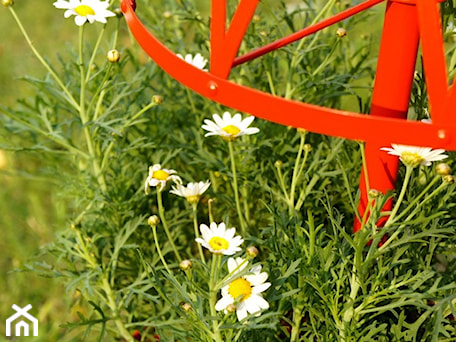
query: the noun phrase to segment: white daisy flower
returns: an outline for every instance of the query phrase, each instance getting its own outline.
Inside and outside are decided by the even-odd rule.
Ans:
[[[210,229],[206,224],[201,224],[200,227],[202,238],[194,239],[204,247],[210,250],[212,253],[228,255],[232,255],[242,249],[238,246],[243,243],[243,239],[239,236],[235,236],[235,228],[226,229],[225,223],[221,222],[218,226],[214,221],[210,225]]]
[[[108,10],[109,5],[110,7],[109,1],[91,0],[59,0],[53,3],[54,6],[59,9],[66,9],[63,17],[68,18],[73,15],[75,16],[75,21],[76,25],[81,26],[88,21],[89,23],[93,23],[96,21],[103,23],[107,22],[106,18],[115,16],[115,13]]]
[[[407,166],[416,167],[420,165],[429,166],[434,161],[439,161],[444,159],[448,157],[447,155],[443,154],[446,150],[440,149],[433,150],[428,147],[417,147],[404,145],[392,144],[392,148],[380,148],[385,151],[392,155],[399,156],[400,160]]]
[[[269,275],[265,272],[261,272],[261,266],[259,265],[251,268],[249,273],[239,277],[235,276],[248,266],[248,264],[245,259],[239,257],[235,259],[233,258],[228,258],[228,271],[233,274],[233,280],[221,289],[222,298],[216,303],[215,308],[218,311],[224,310],[226,312],[234,305],[236,308],[237,319],[240,321],[247,317],[248,314],[259,315],[261,311],[269,308],[269,303],[263,298],[262,293],[272,285],[266,281]]]
[[[149,174],[145,182],[145,192],[148,193],[149,191],[149,187],[158,187],[158,191],[162,191],[166,185],[168,181],[172,181],[178,184],[181,184],[181,180],[179,176],[175,175],[176,171],[171,169],[162,169],[160,164],[156,164],[149,167]]]
[[[248,127],[253,121],[255,117],[250,116],[242,120],[241,114],[236,113],[232,118],[230,112],[224,112],[223,117],[221,117],[217,114],[213,114],[213,121],[206,119],[204,121],[203,129],[209,131],[204,136],[218,135],[226,140],[231,141],[242,135],[249,135],[258,133],[260,129],[253,127]]]
[[[204,70],[202,71],[207,71],[207,69],[205,69],[206,63],[207,65],[208,60],[203,57],[200,53],[198,53],[194,56],[191,54],[186,54],[185,57],[183,55],[179,54],[177,54],[178,57],[184,60],[188,63],[199,69]]]
[[[188,183],[186,187],[181,184],[177,184],[177,186],[172,188],[170,192],[181,197],[185,197],[190,204],[198,203],[201,196],[210,186],[210,182],[207,180],[206,182]]]

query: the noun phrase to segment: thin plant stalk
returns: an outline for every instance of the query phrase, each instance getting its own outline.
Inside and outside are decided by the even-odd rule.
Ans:
[[[195,238],[200,238],[198,223],[197,216],[197,203],[192,203],[193,218],[193,222],[194,228]],[[201,244],[199,243],[197,243],[199,255],[200,255],[200,258],[203,264],[205,264],[205,259]]]
[[[39,61],[45,68],[56,82],[65,94],[70,104],[77,110],[79,110],[79,105],[68,89],[64,84],[60,78],[54,71],[41,55],[35,47],[27,32],[23,26],[22,23],[14,10],[12,6],[10,6],[9,9],[20,30],[26,41],[33,53]]]
[[[162,263],[167,271],[167,272],[171,274],[171,272],[164,257],[159,244],[157,233],[156,225],[152,225],[153,234],[156,248],[157,250],[157,252]]]
[[[294,167],[292,176],[292,180],[290,190],[290,195],[288,196],[289,200],[289,213],[290,217],[294,212],[295,208],[295,195],[297,184],[303,171],[307,159],[308,153],[307,149],[304,153],[304,157],[301,163],[302,154],[304,150],[306,131],[299,131],[300,137],[300,144]]]
[[[240,224],[241,232],[243,235],[246,231],[246,225],[242,211],[240,203],[238,186],[236,168],[234,150],[233,143],[234,142],[230,141],[228,143],[231,162],[232,173],[233,177],[233,189],[235,197],[235,202],[238,215]]]
[[[217,318],[217,312],[215,306],[217,299],[217,285],[216,287],[218,276],[218,272],[220,268],[221,256],[215,253],[214,252],[212,259],[210,274],[210,279],[209,286],[210,296],[209,300],[210,312],[212,320],[213,338],[215,342],[223,342],[219,328],[219,321],[215,318]]]
[[[166,234],[169,242],[171,245],[173,251],[179,263],[183,260],[182,259],[177,249],[172,236],[169,229],[168,224],[165,217],[165,211],[163,205],[162,199],[162,195],[161,191],[157,190],[157,200],[160,218],[161,221]]]
[[[99,185],[103,192],[106,192],[107,188],[107,185],[104,178],[99,164],[98,163],[98,159],[96,154],[95,145],[88,126],[89,118],[86,112],[85,103],[85,97],[86,81],[84,67],[83,45],[83,41],[84,26],[81,26],[79,32],[79,64],[81,81],[80,90],[80,94],[79,113],[82,125],[83,132],[86,140],[87,146],[88,151],[92,161],[92,166],[95,178],[97,179]]]
[[[400,193],[391,213],[386,223],[385,222],[385,227],[387,227],[393,222],[398,211],[404,198],[408,184],[412,175],[413,167],[407,166],[406,167],[406,171],[404,179]]]

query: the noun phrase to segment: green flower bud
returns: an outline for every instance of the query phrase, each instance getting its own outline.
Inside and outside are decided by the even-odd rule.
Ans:
[[[437,174],[443,176],[449,175],[451,172],[451,168],[448,164],[444,163],[439,163],[438,165],[437,163],[436,170]]]
[[[9,7],[13,5],[14,4],[14,0],[1,0],[2,5],[6,7]]]
[[[252,258],[254,258],[259,255],[259,250],[254,246],[249,246],[246,250],[248,256]]]
[[[179,266],[183,271],[187,271],[191,269],[193,265],[191,260],[185,259],[187,260],[182,260],[179,265]]]
[[[341,38],[346,36],[347,34],[347,33],[346,29],[342,28],[338,28],[336,31],[336,35]]]
[[[227,312],[230,313],[234,313],[236,310],[236,305],[234,304],[229,304],[226,308]]]
[[[157,215],[153,215],[149,217],[147,223],[148,221],[148,224],[152,227],[153,227],[157,226],[160,222],[160,220],[158,216]]]
[[[111,63],[117,63],[120,59],[120,54],[118,50],[114,49],[109,51],[108,51],[106,56],[107,60]]]
[[[188,312],[192,310],[192,308],[191,304],[190,304],[186,302],[181,302],[183,303],[180,303],[181,308],[186,312]]]
[[[442,178],[444,182],[449,184],[453,184],[455,183],[455,179],[454,176],[450,175],[446,175],[442,177]]]
[[[163,99],[161,95],[153,95],[152,98],[152,102],[156,104],[161,104],[163,101]]]

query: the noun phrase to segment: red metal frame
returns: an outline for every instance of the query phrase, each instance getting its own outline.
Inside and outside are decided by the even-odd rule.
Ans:
[[[366,142],[367,165],[370,188],[385,192],[394,188],[398,165],[396,158],[379,151],[380,147],[388,146],[392,143],[456,150],[456,121],[452,114],[456,99],[456,91],[454,85],[449,88],[438,3],[444,0],[388,0],[373,96],[371,115],[355,113],[308,104],[286,99],[240,85],[228,80],[232,68],[286,45],[380,3],[385,0],[367,0],[334,16],[253,51],[243,56],[236,57],[240,45],[257,6],[260,0],[241,0],[228,28],[226,24],[227,19],[226,0],[212,0],[210,36],[210,71],[206,72],[198,69],[179,58],[146,29],[135,13],[136,4],[134,0],[122,0],[121,7],[129,28],[140,45],[153,60],[170,75],[184,85],[212,100],[263,119],[323,134],[358,140]],[[429,97],[432,124],[405,120],[408,107],[418,45],[420,41]],[[362,174],[360,187],[362,195],[359,209],[362,215],[366,207],[368,189],[364,186],[366,175]],[[355,230],[359,229],[361,222],[355,222]],[[384,210],[391,207],[390,201]]]

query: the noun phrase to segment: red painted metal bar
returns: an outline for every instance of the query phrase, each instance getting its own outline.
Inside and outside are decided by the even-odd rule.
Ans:
[[[432,114],[432,121],[436,123],[443,123],[446,121],[454,120],[451,116],[444,112],[445,103],[448,93],[448,83],[447,68],[445,59],[443,35],[440,20],[439,5],[435,1],[423,0],[418,0],[418,15],[421,27],[426,28],[421,30],[421,43],[423,54],[423,61],[426,78],[428,96],[430,105],[430,111]],[[454,101],[453,106],[456,104]]]
[[[241,43],[259,2],[259,0],[241,0],[233,17],[228,30],[223,32],[223,35],[217,31],[211,38],[211,73],[220,77],[224,78],[228,77],[232,67],[233,61],[237,54]],[[221,0],[212,0],[212,14],[213,18],[222,18],[226,16],[226,6],[222,6],[217,3]],[[220,23],[214,24],[214,29],[221,30]],[[215,54],[216,61],[212,62]]]
[[[226,0],[219,0],[217,1],[212,1],[211,8],[210,36],[210,68],[211,72],[217,74],[218,70],[222,68],[221,62],[223,61],[223,44],[225,40],[226,30]]]
[[[385,16],[372,101],[371,110],[371,116],[376,117],[406,118],[409,105],[410,95],[415,69],[416,59],[419,42],[419,31],[417,9],[415,4],[392,1],[388,1]],[[361,196],[358,210],[361,217],[368,217],[365,212],[368,205],[368,196],[369,188],[380,191],[385,194],[390,190],[394,190],[398,167],[398,158],[380,150],[381,147],[389,147],[382,143],[368,142],[365,147],[365,153],[368,175],[362,170],[360,184]],[[358,231],[362,226],[361,222],[355,219],[354,231]],[[383,210],[387,211],[392,209],[391,199],[385,205]],[[386,217],[377,223],[380,227],[384,222]]]
[[[384,0],[368,0],[341,12],[327,19],[298,31],[292,34],[282,38],[250,52],[242,56],[238,57],[234,60],[233,67],[262,56],[270,52],[285,46],[314,33],[363,11],[377,4],[386,1]]]

